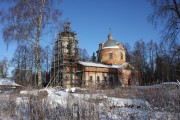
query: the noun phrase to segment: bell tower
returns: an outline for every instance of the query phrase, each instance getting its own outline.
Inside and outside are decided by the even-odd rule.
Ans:
[[[77,73],[77,64],[79,60],[78,45],[78,41],[76,37],[76,33],[72,31],[70,26],[71,22],[67,21],[65,21],[64,24],[63,29],[64,27],[63,31],[58,34],[58,37],[55,42],[54,52],[53,61],[51,65],[51,72],[52,84],[57,86],[58,85],[65,87],[65,88],[79,86],[79,82],[77,78],[76,71]]]

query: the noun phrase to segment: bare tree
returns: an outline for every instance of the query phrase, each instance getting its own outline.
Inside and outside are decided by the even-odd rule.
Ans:
[[[89,61],[90,59],[90,57],[86,49],[83,49],[79,48],[79,50],[80,60],[85,61]]]
[[[163,41],[167,42],[168,41],[172,43],[172,44],[177,41],[179,41],[179,38],[178,38],[180,30],[180,1],[178,0],[149,0],[153,8],[153,10],[152,14],[149,15],[148,19],[152,24],[156,26],[159,23],[164,23],[164,29],[162,31],[162,35]],[[178,54],[179,51],[180,53],[180,44],[176,49],[177,50],[173,53],[174,55]],[[174,56],[173,57],[174,59]]]
[[[157,50],[157,45],[154,41],[153,43],[153,40],[150,40],[147,44],[146,46],[147,50],[147,54],[148,54],[146,59],[148,60],[148,66],[149,70],[148,68],[149,79],[152,81],[154,81],[155,77],[154,79],[155,65],[155,61]]]
[[[44,47],[41,52],[41,55],[43,59],[44,60],[40,62],[42,62],[41,66],[42,64],[43,74],[43,85],[45,85],[48,81],[50,78],[50,64],[52,55],[52,51],[49,45],[48,45]]]
[[[94,51],[92,57],[91,55],[91,60],[89,61],[96,62],[96,56]]]
[[[147,56],[146,51],[146,45],[144,41],[143,40],[140,40],[136,41],[136,42],[134,46],[134,51],[133,49],[131,59],[130,61],[133,65],[139,72],[140,76],[140,84],[146,84],[147,82],[146,80],[148,76],[145,75],[145,73],[146,69],[145,69],[147,65],[147,61],[146,60]]]
[[[50,64],[52,51],[49,45],[46,45],[48,46],[44,46],[46,47],[42,49],[42,56],[44,60],[44,66],[43,67],[45,71],[49,71],[50,69]]]
[[[4,11],[0,11],[0,14],[1,22],[5,24],[4,26],[3,33],[4,39],[7,44],[13,40],[14,40],[26,42],[33,44],[35,46],[36,50],[35,55],[36,53],[36,64],[38,71],[38,86],[42,86],[41,74],[40,55],[40,51],[39,47],[40,45],[40,41],[46,37],[43,38],[44,35],[48,35],[46,34],[49,33],[51,25],[58,25],[61,13],[59,9],[56,9],[58,3],[60,3],[60,0],[56,1],[52,0],[16,0],[18,1],[13,0],[10,0],[5,2],[10,2],[12,3],[8,9]]]
[[[8,70],[9,66],[8,68],[8,62],[6,58],[5,58],[1,61],[0,62],[0,77],[2,78],[6,78],[8,74]]]
[[[179,27],[180,21],[180,1],[178,0],[150,0],[151,4],[153,8],[153,11],[151,15],[150,13],[149,20],[149,21],[156,25],[160,22],[162,22],[166,25],[164,25],[163,36],[164,39],[168,40],[168,39],[173,41],[174,40],[178,37],[180,26]]]
[[[22,85],[25,86],[29,85],[30,81],[31,83],[32,73],[33,71],[32,70],[34,66],[32,63],[33,63],[36,61],[32,58],[35,58],[35,55],[33,53],[33,49],[31,47],[24,44],[18,44],[17,49],[15,51],[13,56],[11,60],[11,64],[14,68],[13,73],[13,78],[17,83]]]

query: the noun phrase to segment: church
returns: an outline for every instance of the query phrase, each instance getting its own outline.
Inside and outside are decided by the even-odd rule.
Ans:
[[[55,43],[54,50],[54,54],[51,66],[51,78],[50,83],[55,86],[59,85],[65,88],[76,87],[108,87],[121,86],[125,87],[139,85],[139,75],[135,68],[126,61],[126,50],[123,45],[123,44],[114,40],[112,35],[110,32],[107,37],[108,38],[104,42],[99,44],[99,48],[97,51],[97,57],[98,59],[96,63],[95,62],[81,61],[79,60],[78,41],[76,37],[76,33],[71,30],[70,27],[70,22],[65,22],[63,31],[59,33],[58,37]]]

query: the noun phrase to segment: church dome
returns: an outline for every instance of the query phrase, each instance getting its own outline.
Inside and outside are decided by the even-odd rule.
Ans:
[[[112,34],[109,34],[108,36],[108,40],[104,43],[103,47],[106,48],[119,48],[117,42],[114,40],[113,39]]]

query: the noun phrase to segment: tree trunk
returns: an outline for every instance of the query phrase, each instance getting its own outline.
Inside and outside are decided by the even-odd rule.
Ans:
[[[41,73],[40,59],[39,45],[39,39],[38,41],[39,37],[36,42],[36,61],[38,73],[38,87],[42,87]]]
[[[41,4],[40,2],[41,6],[40,13],[39,15],[37,29],[36,45],[36,61],[38,72],[38,87],[42,87],[42,79],[41,72],[40,57],[39,42],[40,41],[41,29],[43,17],[43,10],[45,1],[43,0],[41,0]]]

